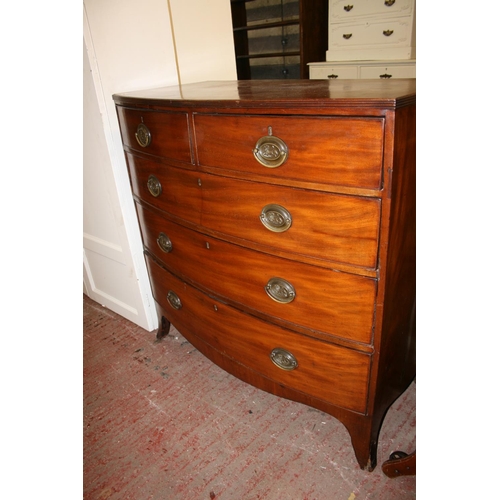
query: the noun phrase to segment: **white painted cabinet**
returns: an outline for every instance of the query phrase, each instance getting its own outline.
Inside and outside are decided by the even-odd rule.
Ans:
[[[330,0],[329,7],[329,25],[328,48],[326,55],[326,61],[370,60],[385,60],[414,59],[416,55],[415,16],[415,0]]]

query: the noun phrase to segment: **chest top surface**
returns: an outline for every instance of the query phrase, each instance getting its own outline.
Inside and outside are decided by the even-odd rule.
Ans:
[[[222,81],[204,82],[121,93],[113,95],[115,103],[123,105],[174,106],[186,106],[193,107],[205,104],[231,108],[264,107],[282,106],[289,107],[338,108],[352,107],[395,108],[416,103],[416,79],[401,79],[391,81],[369,80],[344,80],[340,81],[316,80],[276,80]]]

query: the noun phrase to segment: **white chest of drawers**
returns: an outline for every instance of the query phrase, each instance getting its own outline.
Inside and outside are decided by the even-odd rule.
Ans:
[[[330,0],[329,7],[329,24],[327,61],[374,60],[414,59],[416,55],[415,16],[415,0],[354,0],[350,1]]]

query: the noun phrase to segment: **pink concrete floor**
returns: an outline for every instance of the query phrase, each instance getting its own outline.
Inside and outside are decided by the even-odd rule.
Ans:
[[[394,450],[410,453],[415,449],[415,383],[391,407],[382,427],[379,443],[377,468],[371,473],[359,470],[346,429],[332,417],[309,407],[273,396],[250,386],[215,366],[194,348],[174,328],[168,337],[157,343],[155,336],[84,296],[83,304],[84,334],[84,500],[211,500],[403,500],[416,498],[416,479],[413,475],[391,479],[382,474],[381,465]]]

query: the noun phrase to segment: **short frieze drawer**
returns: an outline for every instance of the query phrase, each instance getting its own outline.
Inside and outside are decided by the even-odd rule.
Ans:
[[[192,159],[188,123],[188,113],[166,112],[159,112],[118,107],[117,110],[120,122],[123,143],[126,147],[143,153],[184,162],[192,163]]]

